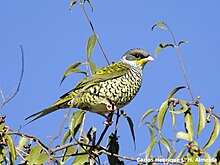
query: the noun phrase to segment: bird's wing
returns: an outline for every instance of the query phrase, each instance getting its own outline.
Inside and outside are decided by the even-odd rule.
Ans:
[[[106,81],[112,79],[122,76],[130,70],[130,68],[126,65],[122,63],[114,63],[106,67],[99,68],[95,73],[95,74],[88,78],[84,78],[80,80],[76,86],[70,91],[60,97],[61,98],[63,98],[70,94],[73,91],[78,89],[82,89],[85,90],[92,86],[93,86],[99,83],[100,82]]]

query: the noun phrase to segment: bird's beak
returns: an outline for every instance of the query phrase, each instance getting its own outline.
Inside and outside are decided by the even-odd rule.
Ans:
[[[152,61],[154,61],[154,58],[150,56],[146,57],[148,58],[144,58],[137,61],[136,63],[141,65],[144,66],[147,62]]]

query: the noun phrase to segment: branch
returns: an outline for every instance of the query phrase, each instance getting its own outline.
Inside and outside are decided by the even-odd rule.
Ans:
[[[16,96],[20,89],[21,83],[23,78],[24,68],[24,53],[22,45],[20,45],[21,53],[22,57],[21,64],[21,72],[19,81],[16,89],[14,93],[12,93],[12,95],[7,97],[5,100],[2,92],[1,90],[1,93],[2,97],[4,101],[3,102],[0,106],[0,108],[1,110],[3,106],[10,101]]]
[[[83,0],[80,0],[80,3],[83,9],[85,15],[89,23],[91,28],[94,35],[98,36],[93,25],[89,16],[86,10],[83,2],[81,1]],[[105,52],[103,47],[98,37],[97,36],[97,41],[100,48],[108,64],[109,66],[110,64],[110,63]]]

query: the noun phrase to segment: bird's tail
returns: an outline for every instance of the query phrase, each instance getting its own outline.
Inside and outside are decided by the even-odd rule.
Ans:
[[[67,103],[72,100],[71,99],[70,97],[64,97],[64,98],[59,100],[49,107],[41,111],[31,115],[26,118],[25,120],[27,120],[31,118],[33,118],[32,120],[27,123],[28,124],[46,115],[56,111],[57,110],[63,108],[67,108]]]

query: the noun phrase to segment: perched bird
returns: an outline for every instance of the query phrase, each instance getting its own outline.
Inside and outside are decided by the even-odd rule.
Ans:
[[[67,108],[71,107],[85,110],[103,115],[111,111],[122,108],[130,102],[135,96],[139,90],[141,86],[142,82],[142,71],[146,63],[154,60],[146,51],[138,48],[127,51],[118,62],[113,63],[107,67],[103,67],[97,70],[91,77],[87,78],[83,78],[72,90],[60,97],[60,99],[49,107],[26,118],[27,119],[34,117],[30,122],[35,120],[59,109]]]

